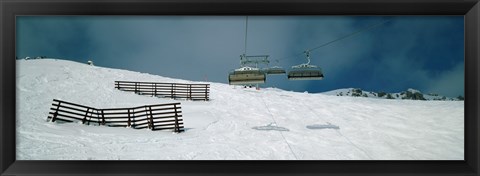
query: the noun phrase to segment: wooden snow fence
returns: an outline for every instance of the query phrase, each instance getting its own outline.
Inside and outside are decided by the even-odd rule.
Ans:
[[[210,84],[194,84],[172,83],[143,82],[121,81],[115,81],[115,88],[123,91],[127,91],[134,92],[138,94],[147,95],[158,97],[177,99],[197,100],[201,100],[208,101],[209,97]]]
[[[143,129],[147,128],[153,131],[158,130],[166,130],[173,129],[174,132],[183,132],[184,128],[182,119],[180,103],[159,104],[153,105],[148,105],[130,108],[119,108],[99,109],[95,108],[54,99],[47,120],[54,122],[58,121],[67,122],[75,122],[90,125],[101,125],[113,127],[130,127],[136,129]]]

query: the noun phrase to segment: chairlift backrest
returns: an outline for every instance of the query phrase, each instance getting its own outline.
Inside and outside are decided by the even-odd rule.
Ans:
[[[300,65],[292,66],[292,68],[289,72],[287,76],[288,80],[322,80],[324,77],[323,73],[321,69],[315,65],[310,65],[310,54],[308,50],[304,52],[308,61],[309,62]]]

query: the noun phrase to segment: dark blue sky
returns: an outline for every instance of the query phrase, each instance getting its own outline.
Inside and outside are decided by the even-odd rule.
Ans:
[[[359,88],[372,91],[398,92],[411,88],[417,89],[425,93],[436,93],[453,97],[464,94],[464,16],[270,16],[250,16],[248,26],[247,55],[269,55],[272,61],[279,60],[278,65],[288,69],[293,65],[298,65],[306,61],[302,52],[307,49],[311,49],[373,25],[388,21],[378,26],[312,51],[312,64],[322,68],[326,79],[318,81],[288,81],[285,76],[272,75],[267,77],[267,83],[260,87],[276,87],[286,90],[316,92],[321,92],[341,88]],[[239,56],[244,53],[245,16],[138,16],[134,17],[120,16],[17,16],[17,58],[43,56],[73,60],[85,63],[90,59],[98,66],[118,68],[176,78],[200,81],[206,80],[214,82],[228,83],[228,72],[239,67]],[[270,66],[276,65],[274,61]]]

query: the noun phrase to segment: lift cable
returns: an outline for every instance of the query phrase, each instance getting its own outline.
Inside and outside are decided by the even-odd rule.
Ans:
[[[247,36],[248,32],[247,34],[248,30],[248,16],[246,16],[245,32],[245,37],[244,42],[245,40],[244,49],[244,55],[246,55],[247,51]]]
[[[385,20],[375,24],[369,26],[365,28],[360,29],[354,32],[341,37],[331,41],[327,42],[323,44],[310,49],[308,49],[301,53],[297,54],[293,56],[292,57],[297,57],[301,55],[305,54],[305,52],[311,52],[318,49],[329,45],[335,42],[348,38],[363,32],[374,28],[386,23],[392,20],[391,18],[386,20]],[[279,60],[283,60],[291,57],[284,57],[286,58],[277,59]]]

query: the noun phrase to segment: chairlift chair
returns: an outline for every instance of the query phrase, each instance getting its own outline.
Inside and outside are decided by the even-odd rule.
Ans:
[[[282,68],[277,66],[275,66],[273,67],[267,68],[265,69],[265,73],[271,75],[285,74],[286,73],[285,69]]]
[[[323,73],[321,69],[314,65],[310,65],[310,55],[308,50],[306,51],[305,52],[308,62],[303,64],[292,66],[292,70],[290,70],[287,76],[288,76],[288,80],[322,80],[324,77]]]
[[[277,75],[284,74],[286,73],[285,69],[281,68],[283,67],[276,66],[275,66],[268,68],[264,69],[265,73],[269,75]],[[275,61],[278,63],[278,60]]]
[[[246,55],[247,43],[248,16],[246,17],[245,34],[245,50],[244,54],[240,55],[240,62],[241,68],[235,70],[229,73],[229,84],[232,85],[245,85],[260,84],[265,83],[266,79],[266,75],[264,71],[259,69],[257,66],[260,63],[269,63],[268,59],[268,55],[248,56]],[[253,67],[245,66],[249,64],[255,64],[255,67]]]
[[[232,85],[245,85],[260,84],[265,83],[266,79],[266,76],[264,72],[257,68],[247,67],[241,67],[243,68],[236,69],[233,71],[229,73],[229,84]]]
[[[291,71],[289,71],[288,75],[288,79],[291,80],[322,80],[324,77],[323,73],[322,73],[321,69],[313,65],[309,65],[303,64],[302,65],[294,66]]]

